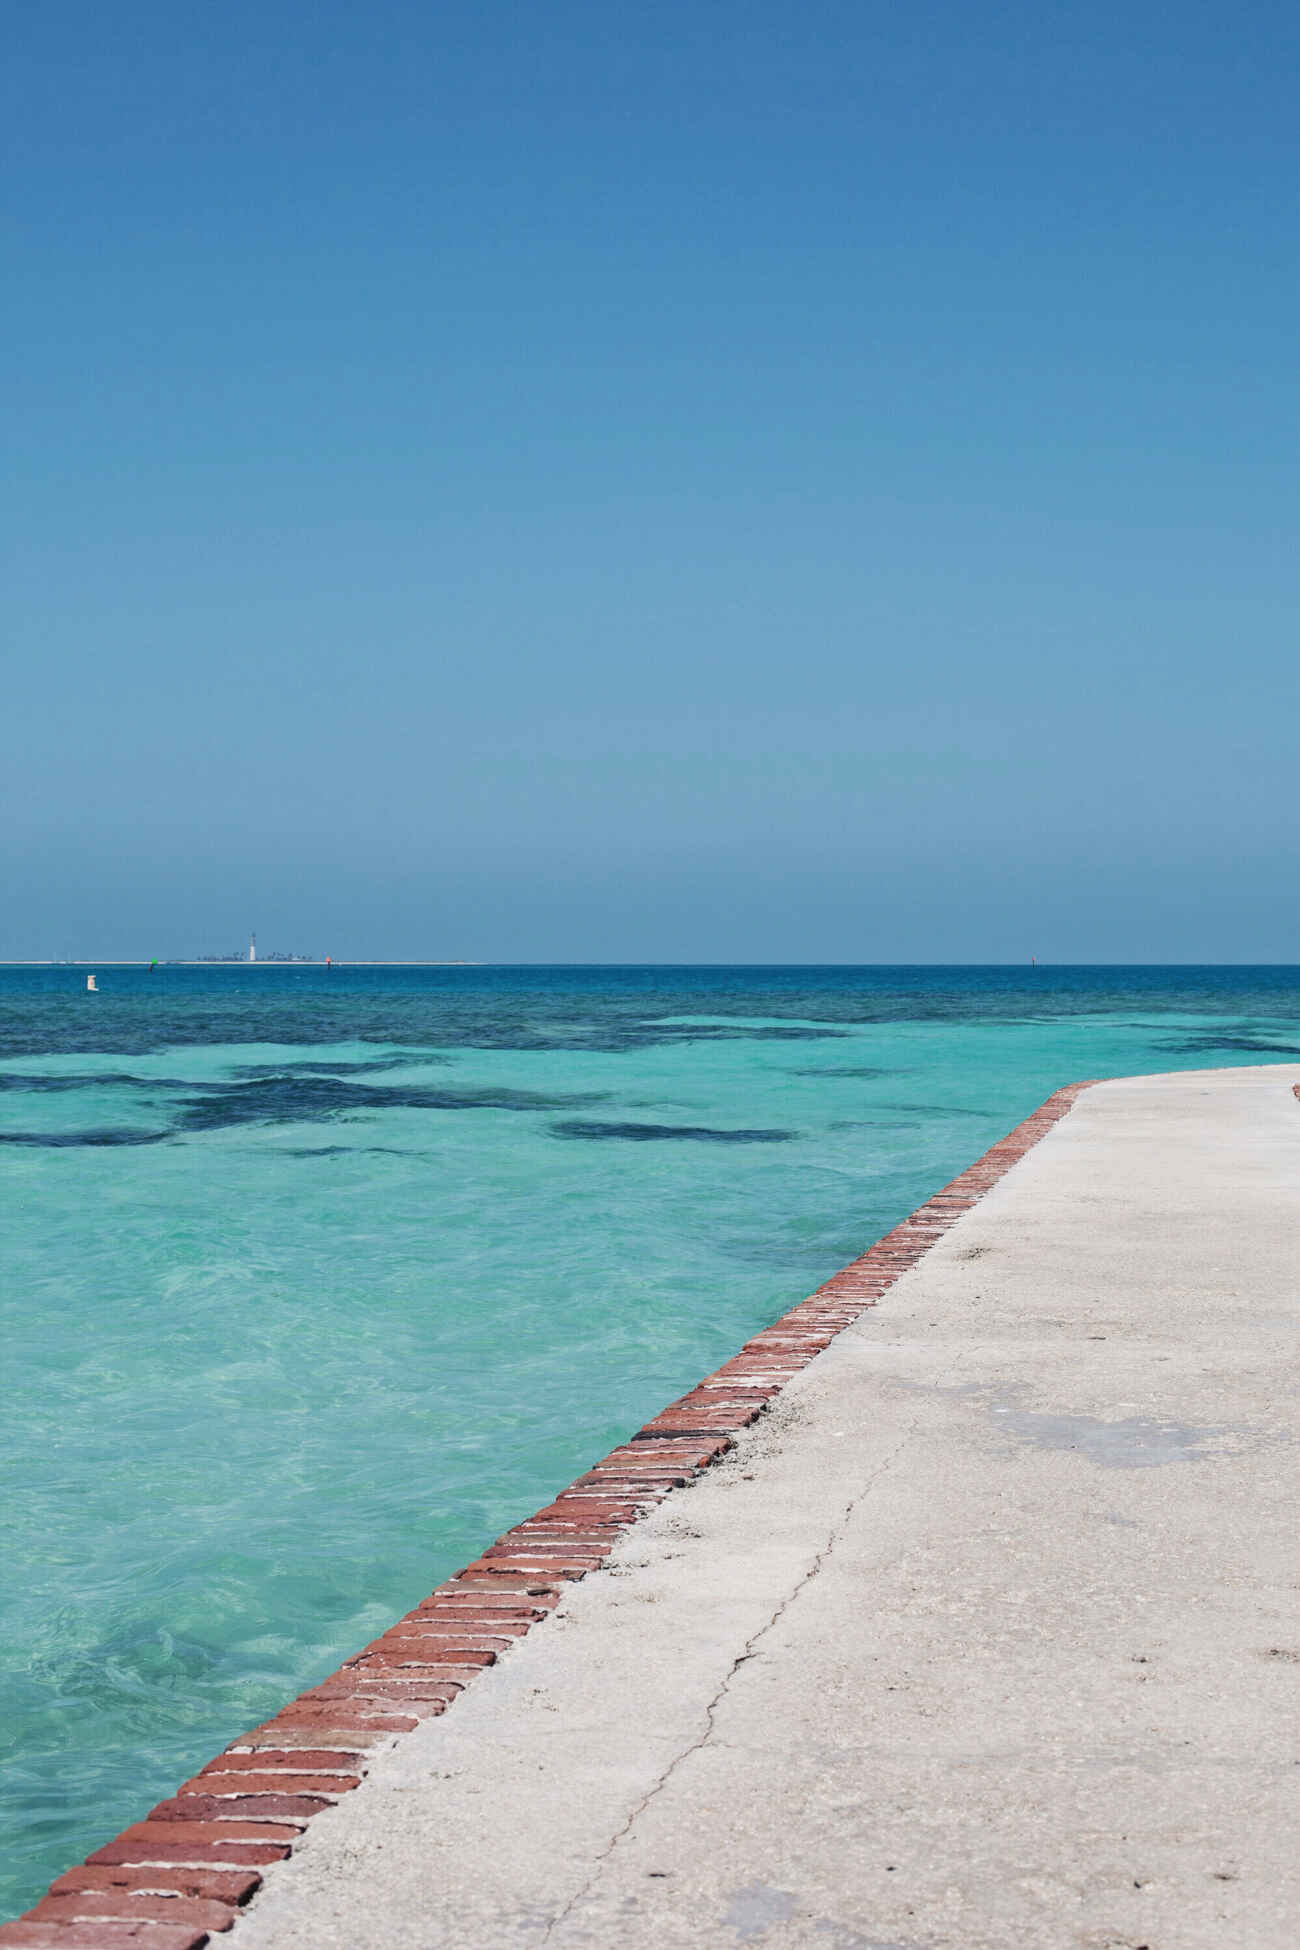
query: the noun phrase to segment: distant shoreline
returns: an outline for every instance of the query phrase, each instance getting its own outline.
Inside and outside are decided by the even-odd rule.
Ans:
[[[51,960],[45,959],[0,961],[0,968],[120,968],[181,967],[211,970],[258,970],[317,969],[352,967],[476,967],[484,964],[458,959],[426,961],[347,960],[331,957],[329,961],[309,959],[277,960],[268,957],[254,962],[175,958],[137,959],[89,958]]]

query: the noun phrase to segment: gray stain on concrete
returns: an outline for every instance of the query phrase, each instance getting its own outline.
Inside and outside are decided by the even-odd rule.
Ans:
[[[1220,1428],[1202,1428],[1140,1416],[1108,1421],[1088,1415],[1038,1414],[1018,1408],[1005,1399],[990,1404],[999,1426],[1014,1438],[1041,1449],[1075,1451],[1105,1468],[1155,1468],[1171,1463],[1205,1459],[1229,1432]]]
[[[789,1919],[795,1908],[795,1898],[788,1893],[757,1882],[734,1891],[724,1921],[742,1942],[755,1940],[775,1925]]]
[[[1023,1409],[1015,1392],[972,1384],[933,1392],[972,1399],[985,1406],[998,1429],[1012,1439],[1044,1450],[1073,1451],[1102,1467],[1128,1469],[1160,1467],[1175,1462],[1206,1460],[1228,1447],[1255,1446],[1263,1439],[1257,1432],[1214,1426],[1204,1427],[1138,1415],[1109,1419],[1084,1414],[1044,1413]]]

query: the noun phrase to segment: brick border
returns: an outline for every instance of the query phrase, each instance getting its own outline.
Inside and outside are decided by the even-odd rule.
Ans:
[[[369,1750],[445,1712],[469,1683],[560,1602],[564,1587],[605,1563],[617,1541],[641,1516],[732,1448],[736,1432],[756,1420],[775,1394],[891,1286],[1069,1111],[1090,1080],[1059,1089],[1032,1115],[860,1257],[743,1346],[738,1354],[581,1476],[549,1505],[516,1526],[327,1679],[289,1703],[273,1719],[239,1737],[175,1794],[53,1883],[47,1895],[21,1918],[0,1927],[0,1945],[30,1950],[200,1950],[212,1932],[227,1931],[271,1864],[289,1855],[312,1817],[361,1783]]]

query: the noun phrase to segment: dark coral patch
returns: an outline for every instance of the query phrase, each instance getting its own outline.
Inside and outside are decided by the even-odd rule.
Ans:
[[[603,1122],[580,1120],[566,1120],[551,1127],[552,1134],[564,1138],[597,1140],[604,1139],[627,1140],[637,1142],[680,1140],[726,1144],[780,1143],[793,1140],[799,1134],[789,1130],[753,1128],[728,1129],[694,1126],[676,1126],[627,1122]]]
[[[45,1148],[105,1147],[150,1145],[167,1141],[171,1133],[108,1129],[65,1133],[0,1133],[0,1144]]]
[[[327,1119],[344,1112],[393,1109],[551,1111],[602,1101],[603,1092],[557,1096],[509,1088],[455,1089],[413,1085],[369,1086],[330,1076],[287,1070],[207,1091],[186,1101],[181,1112],[180,1127],[189,1130],[212,1130],[248,1124],[298,1122]]]

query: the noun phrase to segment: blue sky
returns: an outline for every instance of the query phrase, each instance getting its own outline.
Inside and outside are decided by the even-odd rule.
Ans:
[[[0,725],[0,956],[182,954],[260,943],[322,954],[536,960],[1300,960],[1296,819],[1297,13],[1281,6],[750,5],[534,6],[63,4],[11,11],[1,109],[7,147],[3,719]]]

